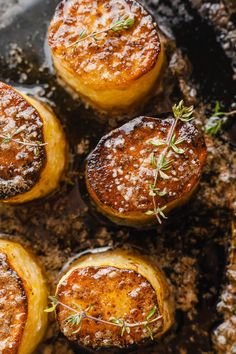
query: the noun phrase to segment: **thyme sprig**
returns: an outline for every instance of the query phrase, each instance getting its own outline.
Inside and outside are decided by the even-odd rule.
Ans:
[[[91,33],[87,33],[87,29],[82,29],[79,33],[79,39],[75,42],[69,45],[68,47],[76,46],[79,42],[89,38],[93,39],[96,42],[100,40],[100,38],[99,38],[101,34],[106,34],[111,31],[114,32],[118,32],[123,30],[127,30],[132,27],[135,21],[135,18],[130,16],[129,14],[125,14],[113,22],[110,26],[99,31],[94,31]]]
[[[227,119],[227,117],[231,116],[236,115],[236,110],[231,110],[233,111],[227,112],[221,111],[220,103],[221,102],[217,101],[216,102],[213,113],[212,114],[209,118],[206,124],[205,129],[205,133],[212,136],[216,135],[220,130],[226,121]]]
[[[24,126],[21,126],[21,127],[11,133],[4,134],[0,134],[0,139],[2,139],[2,142],[0,143],[7,144],[11,142],[14,142],[21,145],[35,147],[37,150],[40,146],[44,146],[48,144],[47,143],[43,143],[40,141],[31,142],[27,140],[21,140],[18,138],[13,138],[18,134],[19,134],[25,129]]]
[[[158,147],[164,146],[163,150],[157,158],[153,153],[151,159],[151,165],[155,168],[154,179],[153,183],[150,184],[149,190],[149,194],[152,198],[153,206],[153,210],[149,210],[144,213],[147,215],[155,215],[158,222],[161,224],[163,219],[167,218],[163,211],[168,207],[166,205],[162,207],[158,206],[156,200],[156,196],[165,196],[167,193],[167,189],[161,190],[155,187],[159,178],[167,180],[170,179],[170,175],[168,173],[172,166],[173,160],[167,160],[167,154],[171,148],[175,153],[180,154],[184,154],[184,150],[178,146],[185,140],[181,138],[176,138],[175,130],[178,122],[181,121],[184,123],[188,122],[194,119],[193,114],[194,106],[186,107],[182,99],[178,104],[175,104],[172,108],[174,119],[165,140],[161,139],[149,141],[153,146]]]
[[[138,327],[144,327],[148,333],[151,339],[153,340],[153,335],[152,330],[150,326],[151,324],[162,320],[162,315],[156,315],[157,307],[155,306],[152,308],[144,320],[145,321],[130,323],[121,318],[117,318],[111,317],[108,321],[101,318],[89,315],[88,313],[93,306],[94,305],[90,305],[84,310],[80,309],[78,310],[59,301],[56,296],[49,296],[51,306],[44,311],[47,312],[55,312],[58,305],[60,305],[68,310],[73,313],[67,318],[65,322],[73,327],[77,327],[73,333],[73,334],[77,333],[81,330],[83,319],[88,319],[94,321],[98,323],[102,323],[108,325],[118,327],[121,329],[121,335],[122,337],[125,333],[130,334],[131,328]]]

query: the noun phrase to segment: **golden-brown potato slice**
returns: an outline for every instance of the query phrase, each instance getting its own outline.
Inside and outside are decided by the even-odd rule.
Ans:
[[[58,6],[56,12],[49,28],[48,38],[55,67],[59,76],[85,100],[100,111],[107,112],[114,114],[126,113],[136,105],[140,105],[151,92],[163,66],[164,56],[163,47],[160,42],[157,27],[151,16],[140,3],[134,0],[96,0],[92,2],[88,0],[70,0],[61,2]],[[123,29],[106,31],[106,29],[111,28],[118,20],[131,20],[131,24]],[[94,35],[97,31],[101,34]]]
[[[110,347],[123,348],[136,344],[144,343],[151,338],[156,339],[166,332],[173,322],[173,301],[164,275],[156,265],[132,250],[113,250],[100,253],[85,255],[73,263],[70,269],[62,278],[57,287],[56,295],[58,300],[57,317],[61,330],[68,339],[84,347],[97,349]],[[94,318],[83,317],[79,323],[74,323],[70,317],[76,314],[65,305],[82,312]],[[125,322],[125,331],[119,324]]]
[[[0,240],[0,353],[5,354],[31,354],[42,339],[47,325],[47,315],[44,310],[47,304],[47,290],[43,276],[39,267],[32,256],[20,245],[6,240]]]
[[[148,117],[139,117],[122,126],[103,137],[88,158],[86,169],[86,182],[89,194],[97,207],[102,213],[113,221],[121,224],[139,227],[151,225],[155,222],[156,215],[151,215],[154,209],[153,196],[149,187],[154,183],[156,168],[153,164],[153,157],[158,159],[166,145],[156,146],[159,142],[165,140],[170,131],[174,118],[163,119]],[[206,154],[206,148],[203,136],[192,122],[183,123],[179,121],[175,130],[175,140],[183,141],[177,146],[181,153],[175,152],[171,147],[165,159],[171,162],[163,177],[158,175],[155,187],[157,193],[154,199],[158,209],[166,207],[164,212],[168,213],[173,208],[186,202],[196,187],[198,183],[205,160]]]
[[[64,134],[61,125],[50,108],[43,103],[38,101],[19,92],[7,85],[0,82],[0,147],[1,151],[0,158],[0,201],[8,203],[22,203],[46,196],[59,186],[58,185],[66,164],[66,143]]]

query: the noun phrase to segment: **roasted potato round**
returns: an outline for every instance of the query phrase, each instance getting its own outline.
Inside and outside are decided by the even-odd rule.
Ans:
[[[16,243],[1,239],[0,242],[0,330],[0,352],[3,354],[28,354],[32,353],[43,337],[47,324],[47,314],[43,311],[47,305],[47,290],[43,276],[39,267],[35,261],[33,256],[26,251],[22,246]]]
[[[83,347],[96,349],[115,348],[126,348],[133,345],[145,344],[150,339],[158,339],[173,324],[173,300],[165,277],[157,265],[134,251],[121,249],[84,255],[73,263],[69,269],[59,282],[56,292],[57,303],[56,314],[61,330],[68,339]]]
[[[113,221],[122,224],[137,227],[147,227],[156,222],[156,217],[160,223],[165,214],[174,208],[181,205],[187,201],[197,186],[206,157],[206,148],[203,135],[196,127],[193,122],[186,122],[178,121],[171,141],[166,156],[162,157],[171,128],[175,122],[175,118],[169,117],[165,119],[146,117],[137,118],[112,131],[101,139],[92,153],[88,157],[86,169],[86,183],[89,194],[99,211]],[[163,168],[158,168],[162,162]]]
[[[0,158],[0,201],[7,203],[24,203],[47,195],[57,188],[66,164],[66,140],[61,126],[57,118],[47,105],[23,94],[5,84],[0,82],[0,147],[1,151]]]
[[[49,28],[48,38],[53,60],[57,73],[64,82],[81,96],[87,104],[91,105],[100,111],[115,115],[115,114],[126,113],[133,109],[136,105],[140,105],[153,92],[153,88],[160,74],[164,61],[164,50],[159,37],[157,27],[151,16],[137,0],[97,0],[92,2],[88,0],[64,0],[58,6],[56,12]]]

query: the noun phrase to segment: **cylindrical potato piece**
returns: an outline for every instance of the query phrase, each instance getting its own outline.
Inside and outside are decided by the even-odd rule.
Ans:
[[[164,49],[160,39],[157,26],[152,17],[137,0],[97,0],[92,2],[88,0],[64,0],[58,6],[48,32],[48,38],[54,64],[58,75],[68,86],[78,93],[85,102],[100,111],[114,115],[128,113],[144,102],[149,96],[154,94],[153,89],[162,70],[164,61]]]
[[[58,304],[56,312],[58,322],[62,331],[67,338],[78,345],[88,349],[125,348],[135,345],[142,345],[158,338],[169,329],[173,322],[174,309],[172,296],[165,276],[156,264],[133,250],[116,249],[85,255],[73,262],[70,268],[60,280],[57,287],[56,294]],[[75,321],[76,311],[83,313],[80,321]]]
[[[0,242],[0,334],[0,352],[3,354],[28,354],[32,353],[42,339],[44,335],[47,325],[47,315],[44,311],[47,305],[47,299],[48,295],[45,280],[40,269],[33,256],[24,249],[20,244],[1,239]]]
[[[65,135],[59,121],[48,105],[24,94],[3,83],[0,83],[0,114],[1,118],[0,133],[0,146],[1,150],[0,161],[0,202],[11,203],[22,203],[27,202],[44,197],[53,192],[58,186],[66,165],[66,159],[67,151]]]
[[[198,184],[206,156],[206,148],[203,135],[193,122],[178,122],[173,136],[178,145],[170,148],[162,162],[163,168],[160,173],[157,165],[158,159],[166,148],[166,140],[174,123],[174,118],[170,116],[163,118],[144,117],[136,118],[105,135],[99,142],[88,158],[86,168],[86,184],[91,199],[99,211],[115,223],[131,226],[138,228],[147,227],[157,223],[156,215],[153,211],[155,207],[159,210],[165,209],[163,213],[168,214],[171,210],[184,204],[191,196]]]

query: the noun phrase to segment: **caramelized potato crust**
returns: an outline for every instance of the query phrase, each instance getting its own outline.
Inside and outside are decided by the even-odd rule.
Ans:
[[[35,150],[35,146],[31,146],[19,144],[17,142],[5,139],[0,137],[0,146],[1,150],[0,159],[0,199],[8,198],[16,194],[28,191],[36,182],[46,160],[46,152],[44,146],[38,146],[36,155]],[[5,84],[0,82],[0,136],[11,136],[15,139],[26,140],[35,143],[38,141],[44,142],[43,129],[43,122],[37,110],[24,99],[23,96],[11,87]]]
[[[55,66],[59,75],[70,86],[95,107],[104,111],[123,111],[143,99],[151,90],[161,70],[163,62],[163,50],[161,46],[156,25],[151,16],[140,3],[134,0],[96,0],[92,2],[88,0],[70,0],[60,2],[49,28],[48,38]],[[90,37],[80,38],[82,32],[87,35],[96,32],[100,32],[108,28],[117,20],[124,17],[125,14],[135,21],[130,28],[117,31],[109,31],[98,36],[96,41]]]
[[[88,158],[86,170],[86,182],[90,196],[100,211],[112,220],[133,226],[145,225],[155,219],[155,216],[144,215],[146,211],[153,210],[153,201],[150,195],[150,186],[154,180],[155,169],[151,162],[153,154],[158,157],[164,146],[155,146],[151,143],[158,139],[165,140],[170,128],[173,118],[161,119],[149,117],[139,117],[122,126],[103,137]],[[168,153],[167,160],[172,160],[171,169],[166,172],[171,178],[158,178],[156,188],[167,191],[166,195],[162,196],[156,195],[156,203],[160,208],[167,204],[167,211],[185,202],[197,185],[206,156],[206,148],[203,136],[191,121],[183,125],[180,120],[176,129],[176,138],[185,140],[178,146],[185,151],[180,155],[171,148]]]
[[[39,267],[32,256],[20,245],[6,240],[5,240],[0,240],[0,352],[3,354],[31,354],[42,338],[46,329],[47,321],[47,315],[44,311],[47,305],[47,290],[43,276]]]
[[[61,125],[50,108],[43,103],[38,101],[19,92],[4,83],[0,83],[0,146],[1,150],[0,161],[0,201],[8,203],[21,203],[33,200],[44,196],[50,193],[57,188],[66,164],[66,140]]]
[[[156,312],[153,318],[163,315],[160,321],[150,323],[150,329],[156,339],[169,328],[173,320],[173,310],[170,293],[164,276],[156,265],[133,252],[129,252],[121,250],[117,250],[104,253],[84,256],[73,264],[71,268],[60,281],[57,288],[57,297],[60,302],[73,308],[85,310],[90,315],[108,321],[112,318],[125,320],[128,323],[136,323],[143,322],[154,307],[156,307]],[[149,339],[150,334],[143,324],[130,328],[130,333],[126,332],[121,336],[121,328],[110,324],[105,324],[89,319],[83,319],[80,331],[76,331],[79,327],[70,324],[67,317],[74,313],[60,304],[57,309],[57,317],[61,330],[68,339],[76,342],[81,346],[97,348],[112,347],[117,347],[124,348],[134,344],[141,344]]]

